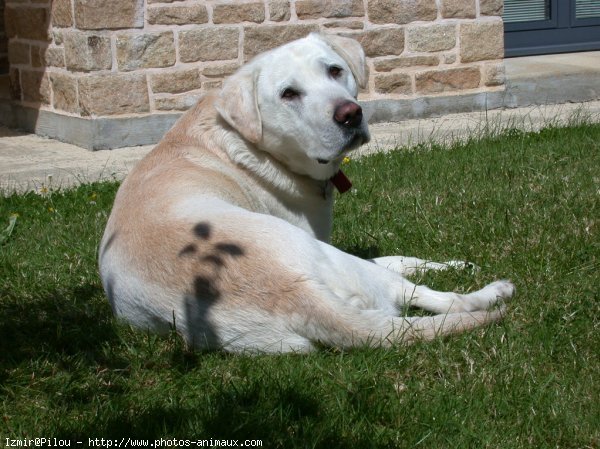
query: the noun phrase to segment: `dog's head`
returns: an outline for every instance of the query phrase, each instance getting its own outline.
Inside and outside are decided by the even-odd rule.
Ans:
[[[369,141],[370,137],[366,121],[362,115],[362,110],[356,101],[359,86],[363,87],[366,83],[365,56],[360,44],[352,39],[313,33],[305,38],[289,43],[258,56],[226,80],[216,103],[216,107],[221,116],[248,141],[286,165],[292,171],[318,179],[327,179],[337,172],[340,163],[347,152]]]

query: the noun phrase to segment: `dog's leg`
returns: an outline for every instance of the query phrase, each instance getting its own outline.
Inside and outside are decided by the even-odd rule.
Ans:
[[[393,305],[397,307],[415,306],[431,312],[442,314],[462,312],[484,311],[498,303],[511,298],[514,294],[514,287],[512,283],[503,280],[494,282],[475,292],[465,294],[435,291],[425,286],[417,285],[396,273],[397,270],[405,273],[407,268],[422,266],[430,266],[434,269],[447,269],[446,264],[432,263],[413,258],[399,258],[393,257],[376,259],[376,263],[371,263],[358,259],[325,246],[321,249],[330,254],[330,259],[341,261],[330,265],[344,268],[344,273],[336,273],[328,285],[342,297],[349,298],[355,306],[365,309],[389,310],[386,305]],[[388,262],[396,262],[401,259],[405,261],[394,266],[395,270],[390,270]],[[322,277],[331,272],[322,270]],[[341,277],[345,279],[340,282]]]
[[[321,242],[314,246],[304,241],[302,248],[312,247],[316,252],[309,258],[322,264],[311,278],[317,284],[313,286],[314,297],[321,296],[322,300],[310,302],[310,307],[306,310],[302,328],[297,331],[310,340],[339,347],[388,345],[396,343],[410,343],[416,340],[430,340],[436,337],[459,333],[500,320],[504,309],[502,301],[510,298],[514,293],[514,286],[508,281],[497,281],[476,292],[465,294],[435,291],[427,287],[416,285],[396,273],[377,264],[357,258]],[[433,312],[438,315],[422,317],[397,317],[397,309],[403,306],[415,306]],[[488,310],[493,304],[500,307]],[[315,323],[311,327],[305,323]]]
[[[437,337],[461,333],[500,320],[504,312],[504,307],[490,311],[462,312],[458,313],[439,314],[434,316],[424,317],[412,317],[404,318],[406,323],[400,330],[399,338],[405,343],[411,343],[418,340],[431,340]]]
[[[490,307],[509,299],[514,295],[515,289],[513,284],[506,280],[502,280],[494,282],[477,291],[466,294],[460,294],[452,292],[440,292],[421,285],[416,285],[405,279],[401,279],[401,291],[397,297],[397,304],[401,306],[411,306],[418,307],[431,312],[438,313],[448,313],[481,311],[486,310]]]
[[[421,340],[432,340],[437,337],[460,333],[501,320],[504,308],[487,311],[464,312],[441,314],[423,317],[399,317],[387,315],[381,311],[375,310],[358,310],[354,307],[343,308],[328,302],[325,310],[318,306],[312,310],[313,320],[305,321],[303,328],[298,332],[311,341],[319,341],[324,344],[342,348],[347,348],[359,346],[390,346],[394,344],[408,344]],[[307,326],[309,322],[313,324]]]
[[[411,275],[420,273],[431,270],[437,270],[435,271],[446,270],[451,268],[462,269],[477,270],[480,268],[470,262],[454,260],[443,262],[435,262],[414,257],[398,256],[388,256],[371,259],[372,262],[378,265],[400,274],[403,275]]]
[[[179,227],[184,230],[175,257],[185,275],[177,284],[191,282],[191,302],[198,310],[182,307],[176,310],[178,329],[189,342],[202,344],[208,335],[215,337],[208,342],[231,351],[310,351],[316,342],[342,348],[357,346],[402,343],[465,331],[495,321],[502,316],[501,309],[485,310],[490,306],[513,295],[513,287],[507,280],[493,283],[479,291],[465,295],[437,292],[423,286],[417,286],[391,270],[343,252],[314,238],[303,230],[277,218],[231,207],[224,212],[204,218],[202,222]],[[439,315],[425,317],[398,317],[399,306],[419,306]]]

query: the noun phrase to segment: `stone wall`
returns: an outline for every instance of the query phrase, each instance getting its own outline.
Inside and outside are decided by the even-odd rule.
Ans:
[[[8,60],[8,39],[6,33],[5,25],[3,20],[0,20],[0,75],[8,73],[8,69],[9,65]],[[5,2],[4,0],[0,0],[0,17],[4,17],[4,8]]]
[[[478,93],[502,90],[503,84],[503,24],[501,19],[503,0],[266,0],[262,1],[178,0],[6,0],[5,17],[13,104],[67,116],[87,118],[138,116],[184,111],[203,93],[220,85],[223,78],[259,52],[319,30],[353,37],[361,42],[368,57],[369,85],[360,95],[361,100],[417,99],[426,96],[444,96],[467,92]]]

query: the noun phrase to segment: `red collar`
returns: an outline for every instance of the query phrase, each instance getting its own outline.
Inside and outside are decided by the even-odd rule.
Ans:
[[[330,178],[331,183],[335,186],[339,193],[344,193],[348,191],[352,186],[351,182],[341,169],[334,175],[334,176]]]

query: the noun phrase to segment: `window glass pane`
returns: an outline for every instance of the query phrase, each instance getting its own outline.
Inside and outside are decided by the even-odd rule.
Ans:
[[[576,19],[595,18],[600,18],[600,0],[576,0]]]
[[[503,18],[506,23],[524,22],[533,21],[541,21],[550,19],[550,0],[505,0]],[[596,0],[592,3],[598,3],[600,0]]]

